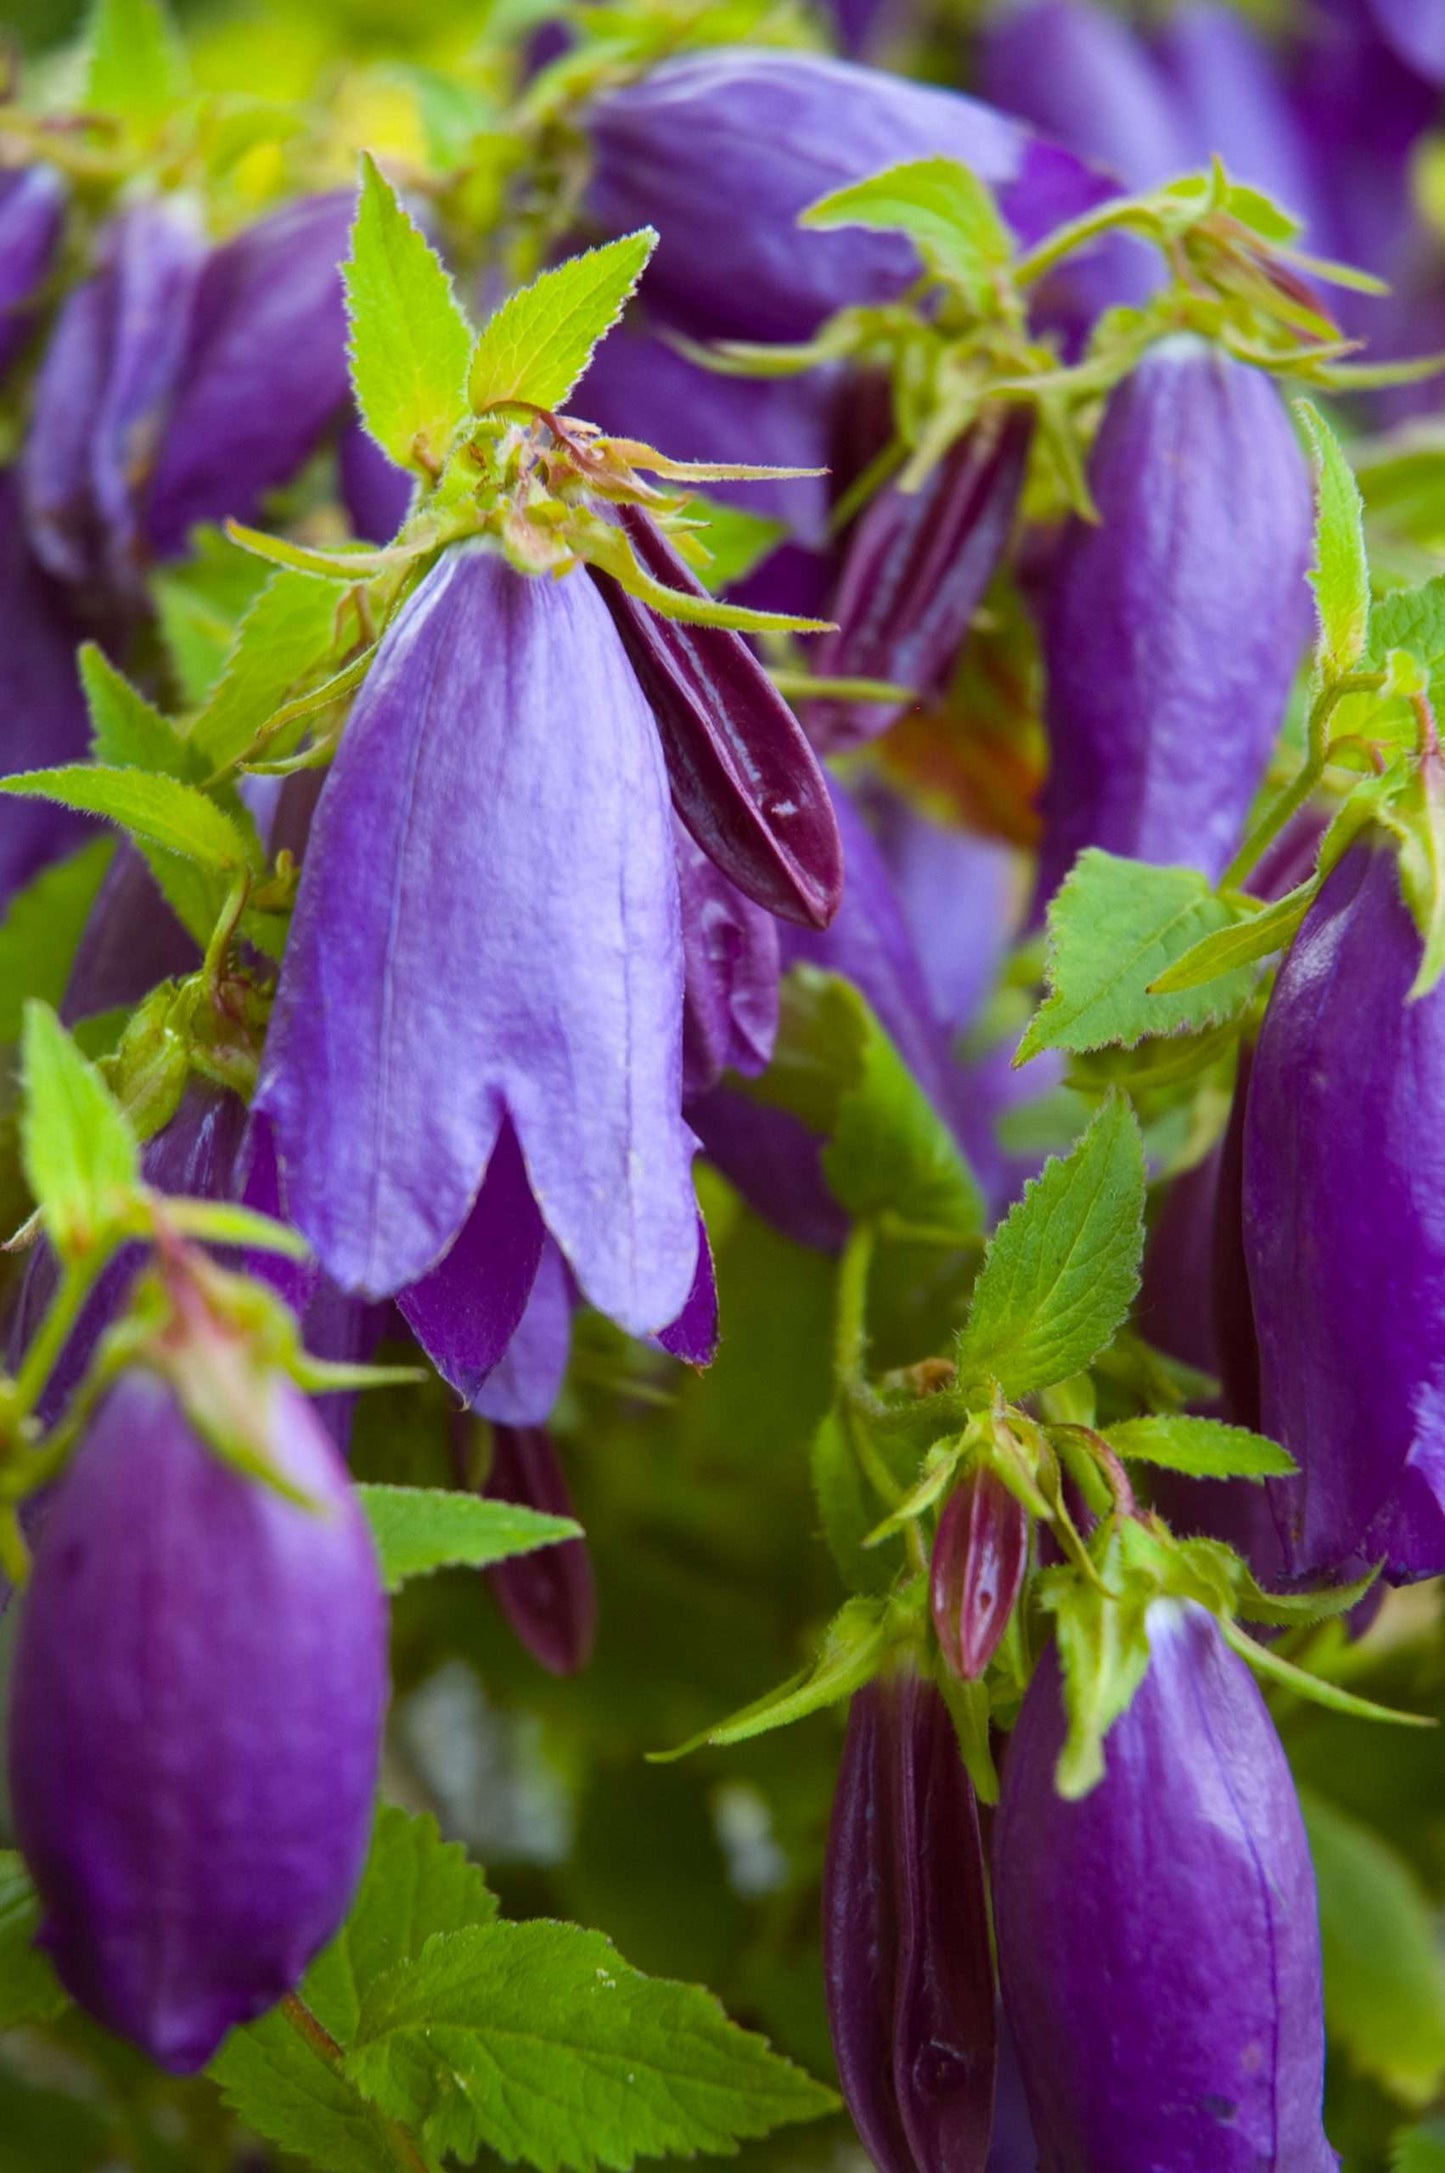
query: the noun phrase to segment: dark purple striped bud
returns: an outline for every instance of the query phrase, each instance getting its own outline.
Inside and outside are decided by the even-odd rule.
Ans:
[[[1026,244],[1108,196],[1111,185],[1073,156],[975,100],[814,53],[722,47],[667,62],[644,79],[599,99],[587,119],[595,160],[586,211],[600,229],[620,233],[650,222],[662,235],[647,281],[652,300],[694,330],[767,340],[807,340],[825,317],[845,304],[893,299],[917,278],[920,266],[912,245],[895,235],[808,232],[797,217],[820,197],[900,162],[939,155],[960,159],[997,191],[1005,217]]]
[[[66,201],[66,187],[60,175],[51,166],[37,165],[0,174],[0,375],[8,369],[17,356],[31,327],[33,298],[48,273],[59,241]]]
[[[1278,392],[1267,378],[1188,335],[1176,335],[1152,350],[1110,401],[1088,471],[1100,522],[1072,521],[1060,549],[1045,627],[1051,766],[1045,791],[1040,893],[1051,896],[1080,850],[1090,845],[1161,864],[1191,864],[1217,879],[1235,849],[1253,796],[1262,782],[1308,627],[1307,566],[1312,528],[1311,490],[1304,457]]]
[[[1244,1236],[1259,1344],[1262,1426],[1295,1455],[1299,1477],[1269,1484],[1288,1569],[1302,1580],[1351,1571],[1384,1559],[1387,1577],[1407,1580],[1445,1571],[1445,1397],[1439,1356],[1445,1331],[1445,1150],[1432,1114],[1445,1090],[1445,988],[1406,1000],[1421,960],[1422,941],[1401,893],[1397,858],[1382,834],[1353,844],[1327,880],[1280,970],[1256,1050],[1244,1131]]]
[[[968,1475],[950,1496],[938,1523],[931,1558],[930,1595],[934,1626],[944,1658],[953,1674],[963,1681],[975,1681],[984,1674],[1004,1634],[1022,1588],[1029,1552],[1029,1519],[1024,1509],[992,1469],[981,1467]]]
[[[730,630],[666,620],[605,575],[594,575],[654,715],[664,749],[674,806],[702,850],[745,895],[783,919],[824,927],[836,911],[843,881],[842,850],[826,782],[799,723],[739,634]],[[704,590],[648,515],[639,508],[621,507],[618,516],[645,570],[670,588],[700,596]]]
[[[830,2025],[843,2096],[878,2173],[984,2173],[992,2121],[997,2032],[984,1870],[976,1806],[946,1706],[935,1685],[910,1672],[869,1683],[852,1701],[833,1810],[823,1888],[823,1952]]]
[[[890,484],[869,503],[851,536],[832,613],[838,629],[819,641],[814,668],[820,677],[874,678],[905,686],[925,701],[941,694],[1010,534],[1024,477],[1032,425],[1018,411],[990,415],[954,444],[913,493]],[[809,704],[809,726],[816,743],[828,750],[847,748],[879,734],[899,715],[898,705],[819,702]]]
[[[386,1608],[370,1533],[332,1445],[301,1393],[277,1375],[256,1380],[257,1412],[276,1471],[310,1498],[306,1508],[223,1465],[199,1437],[172,1389],[154,1373],[125,1374],[95,1416],[44,1528],[20,1619],[8,1728],[16,1832],[45,1906],[41,1935],[67,1987],[87,2010],[178,2073],[205,2065],[228,2030],[261,2013],[290,1990],[344,1918],[366,1857],[387,1691]]]
[[[586,1540],[574,1539],[511,1558],[486,1570],[487,1580],[513,1631],[539,1664],[553,1674],[566,1677],[582,1670],[591,1658],[597,1631],[597,1596]],[[551,1435],[541,1426],[518,1428],[497,1425],[493,1432],[493,1456],[483,1494],[497,1500],[522,1504],[542,1512],[569,1517],[575,1515],[572,1497]]]
[[[1149,1670],[1130,1707],[1107,1735],[1105,1778],[1081,1801],[1065,1801],[1054,1782],[1067,1727],[1054,1648],[1041,1660],[1010,1744],[993,1843],[995,1921],[1004,2001],[1024,2080],[1042,2168],[1061,2173],[1331,2173],[1338,2163],[1321,2128],[1324,2052],[1320,1946],[1314,1876],[1289,1766],[1247,1666],[1228,1649],[1214,1620],[1194,1604],[1158,1599],[1148,1611]]]

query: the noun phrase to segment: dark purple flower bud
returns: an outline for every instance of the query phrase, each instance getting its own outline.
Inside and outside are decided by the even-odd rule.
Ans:
[[[1445,7],[1440,0],[1367,0],[1379,33],[1398,58],[1422,78],[1436,84],[1445,84]]]
[[[139,576],[139,506],[153,469],[180,367],[206,247],[195,209],[179,199],[142,202],[116,216],[103,237],[98,268],[63,308],[37,378],[34,413],[22,460],[26,510],[34,548],[50,572],[76,582],[107,582],[122,594],[134,590]]]
[[[842,2091],[859,2133],[879,2173],[983,2173],[989,2149],[996,2056],[996,2014],[983,1861],[976,1806],[946,1706],[936,1686],[910,1672],[870,1683],[852,1701],[834,1802],[823,1888],[823,1955],[830,2024]]]
[[[19,170],[0,173],[0,375],[7,371],[23,345],[31,326],[33,298],[49,272],[60,237],[67,193],[63,179],[53,167],[36,165]]]
[[[254,224],[211,253],[200,278],[159,459],[146,503],[145,526],[151,549],[162,557],[180,552],[195,524],[230,517],[254,519],[265,493],[290,480],[348,397],[344,305],[340,271],[355,201],[349,191],[300,199]]]
[[[778,929],[771,915],[742,895],[679,824],[676,831],[685,976],[683,1095],[688,1102],[707,1092],[729,1068],[749,1077],[762,1073],[771,1058],[778,1020],[780,959]]]
[[[1382,835],[1353,845],[1328,878],[1280,970],[1256,1050],[1245,1121],[1244,1237],[1259,1345],[1262,1426],[1294,1454],[1301,1475],[1270,1486],[1289,1573],[1304,1580],[1354,1571],[1384,1559],[1387,1578],[1407,1580],[1445,1571],[1445,1407],[1438,1356],[1445,1327],[1445,1156],[1429,1114],[1445,1071],[1445,990],[1406,1000],[1421,959],[1422,941],[1403,899],[1396,856]]]
[[[82,759],[89,744],[88,714],[75,663],[78,633],[61,590],[39,569],[27,546],[15,473],[0,469],[0,775]],[[69,811],[44,801],[15,798],[0,806],[0,911],[34,875],[84,835],[84,823]]]
[[[1063,2173],[1332,2173],[1338,2162],[1321,2129],[1324,2051],[1320,1947],[1313,1868],[1289,1768],[1269,1715],[1245,1664],[1228,1649],[1214,1620],[1194,1604],[1158,1599],[1149,1610],[1150,1668],[1129,1709],[1107,1735],[1105,1778],[1081,1801],[1065,1801],[1054,1785],[1066,1727],[1057,1657],[1051,1646],[1038,1667],[1008,1751],[993,1844],[995,1922],[1004,2002],[1024,2077],[1041,2166]]]
[[[911,245],[892,235],[811,232],[798,226],[798,215],[824,195],[902,161],[943,154],[964,161],[998,192],[1004,214],[1025,244],[1105,198],[1110,186],[1073,156],[972,99],[802,51],[721,48],[669,61],[642,80],[599,99],[588,119],[596,164],[586,205],[591,219],[606,232],[623,232],[651,222],[662,236],[648,274],[652,299],[694,331],[765,340],[806,340],[825,317],[846,304],[892,299],[918,277],[919,262]]]
[[[277,1470],[316,1504],[305,1508],[224,1466],[198,1436],[171,1388],[156,1375],[134,1370],[118,1382],[93,1420],[44,1528],[21,1614],[8,1730],[15,1830],[45,1905],[41,1935],[66,1986],[87,2010],[178,2073],[204,2066],[227,2032],[280,2000],[343,1921],[362,1868],[369,1836],[387,1690],[386,1608],[370,1533],[333,1447],[302,1395],[280,1376],[260,1382],[267,1442]]]
[[[485,1571],[487,1581],[515,1634],[541,1666],[560,1677],[579,1673],[591,1658],[597,1631],[597,1596],[586,1540],[576,1538],[511,1558]],[[575,1516],[573,1500],[552,1439],[542,1426],[515,1428],[500,1425],[494,1428],[492,1463],[483,1492],[487,1497],[566,1517]]]
[[[634,1333],[655,1333],[682,1309],[695,1276],[697,1239],[691,1164],[694,1142],[680,1116],[683,977],[673,830],[658,736],[618,635],[590,578],[527,579],[484,546],[443,556],[394,622],[356,704],[316,812],[257,1097],[274,1125],[288,1209],[341,1287],[379,1297],[421,1280],[447,1252],[471,1209],[505,1118],[512,1118],[535,1200],[589,1299]]]
[[[393,540],[411,508],[415,479],[394,464],[356,418],[352,417],[341,431],[337,446],[339,492],[355,535],[379,546]]]
[[[541,1258],[546,1231],[530,1187],[513,1125],[507,1120],[499,1132],[479,1195],[449,1250],[427,1276],[398,1294],[398,1308],[444,1379],[469,1403],[508,1347],[526,1309]]]
[[[984,1674],[1001,1640],[1018,1599],[1028,1562],[1030,1526],[1025,1510],[993,1471],[983,1466],[968,1475],[952,1493],[939,1520],[932,1551],[930,1585],[932,1618],[942,1652],[951,1671],[962,1681],[975,1681]]]
[[[528,1303],[504,1356],[488,1375],[473,1398],[472,1409],[499,1424],[523,1427],[542,1425],[550,1415],[563,1385],[569,1357],[574,1293],[568,1271],[555,1242],[546,1239]]]
[[[868,504],[849,541],[832,614],[838,628],[818,642],[813,669],[822,677],[872,678],[908,687],[922,700],[936,698],[943,690],[1012,530],[1027,461],[1032,424],[1020,411],[992,413],[956,442],[913,493],[890,483]],[[816,702],[808,704],[811,737],[826,751],[849,748],[882,732],[901,713],[899,704]]]
[[[605,575],[594,575],[657,722],[676,811],[705,853],[744,894],[779,917],[823,927],[836,909],[844,872],[837,827],[823,774],[798,721],[740,635],[731,630],[664,619]],[[653,521],[639,508],[621,507],[618,516],[645,570],[668,587],[695,595],[706,593]]]
[[[1051,767],[1044,795],[1045,834],[1039,873],[1040,896],[1051,895],[1081,849],[1090,845],[1162,864],[1191,864],[1217,879],[1235,849],[1253,796],[1262,782],[1308,627],[1312,494],[1303,454],[1277,390],[1267,378],[1186,334],[1157,345],[1111,398],[1089,466],[1100,521],[1071,521],[1055,567],[1045,629]]]

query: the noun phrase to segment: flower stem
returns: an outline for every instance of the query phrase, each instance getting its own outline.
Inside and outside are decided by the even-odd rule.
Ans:
[[[1383,684],[1383,674],[1348,674],[1328,684],[1315,698],[1308,721],[1306,758],[1292,781],[1267,810],[1225,872],[1220,888],[1239,888],[1295,814],[1303,808],[1323,776],[1329,757],[1331,716],[1340,701],[1350,694],[1377,691]]]

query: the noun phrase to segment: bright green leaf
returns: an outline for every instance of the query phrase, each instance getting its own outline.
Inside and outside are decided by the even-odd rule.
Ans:
[[[355,399],[369,433],[398,465],[433,477],[439,472],[454,433],[467,416],[466,387],[473,335],[444,266],[369,155],[363,155],[360,196],[344,274],[351,326],[349,353]]]
[[[527,1507],[461,1491],[386,1485],[363,1485],[358,1490],[372,1527],[388,1589],[394,1591],[409,1579],[454,1564],[480,1567],[583,1535],[572,1519],[543,1513]]]
[[[1315,471],[1317,498],[1314,566],[1310,576],[1320,620],[1319,659],[1323,677],[1334,680],[1352,671],[1364,652],[1369,631],[1371,594],[1363,524],[1363,506],[1354,475],[1336,437],[1315,405],[1300,398],[1293,406],[1309,442]]]
[[[799,225],[825,230],[859,227],[875,231],[904,233],[916,243],[927,264],[937,273],[954,281],[978,305],[985,303],[991,278],[1009,263],[1013,252],[1013,240],[988,188],[971,169],[942,156],[901,164],[821,198],[800,215]]]
[[[1078,1800],[1098,1784],[1105,1771],[1105,1742],[1109,1729],[1127,1710],[1149,1667],[1148,1610],[1158,1594],[1148,1584],[1120,1576],[1121,1596],[1113,1598],[1093,1584],[1063,1573],[1046,1581],[1040,1595],[1053,1612],[1062,1671],[1067,1730],[1055,1773],[1057,1791],[1068,1800]]]
[[[1445,2083],[1445,1972],[1434,1905],[1411,1868],[1378,1834],[1311,1792],[1300,1792],[1318,1884],[1325,1973],[1326,2020],[1331,2037],[1348,2050],[1352,2063],[1409,2105],[1424,2107]]]
[[[1107,1439],[1119,1455],[1198,1477],[1220,1479],[1235,1477],[1260,1481],[1270,1477],[1288,1477],[1298,1468],[1287,1451],[1268,1438],[1244,1428],[1184,1414],[1137,1417],[1108,1428]]]
[[[94,1067],[81,1057],[49,1006],[32,999],[25,1007],[22,1036],[22,1085],[21,1147],[26,1177],[55,1248],[66,1257],[86,1251],[101,1232],[122,1218],[137,1189],[140,1176],[138,1148],[126,1120]]]
[[[1145,1163],[1139,1127],[1127,1102],[1112,1094],[1068,1157],[1048,1162],[1000,1227],[990,1244],[959,1346],[960,1381],[998,1380],[1006,1397],[1017,1398],[1083,1371],[1109,1342],[1125,1318],[1138,1285],[1144,1231]]]
[[[566,261],[509,298],[488,321],[477,342],[470,369],[470,401],[477,412],[516,400],[553,410],[564,404],[587,368],[596,347],[616,323],[636,287],[659,236],[649,227]]]
[[[864,1542],[878,1522],[878,1503],[865,1481],[851,1431],[859,1421],[849,1409],[836,1407],[825,1416],[814,1437],[811,1454],[812,1480],[824,1536],[846,1587],[853,1592],[886,1592],[898,1570],[895,1551],[865,1547]]]
[[[46,868],[12,898],[0,924],[0,1044],[19,1040],[24,1002],[36,997],[58,1009],[82,934],[115,849],[114,840],[102,836],[69,858]]]
[[[655,1762],[666,1762],[686,1756],[703,1745],[726,1746],[787,1726],[850,1696],[875,1674],[886,1645],[886,1616],[882,1603],[860,1596],[846,1602],[830,1624],[814,1664],[733,1715],[695,1736],[672,1752],[653,1754]]]
[[[45,1954],[33,1944],[39,1918],[39,1902],[20,1855],[0,1849],[0,2032],[24,2023],[52,2020],[66,2004],[66,1997]]]
[[[1049,907],[1045,971],[1050,992],[1026,1031],[1015,1061],[1021,1063],[1045,1049],[1056,1048],[1078,1053],[1115,1045],[1132,1046],[1144,1038],[1196,1031],[1220,1023],[1250,999],[1254,975],[1243,969],[1211,979],[1206,991],[1169,995],[1149,992],[1167,968],[1202,940],[1231,929],[1237,916],[1196,869],[1147,865],[1091,848],[1084,851]]]
[[[1318,879],[1313,877],[1263,909],[1189,946],[1159,977],[1151,989],[1156,998],[1239,977],[1241,970],[1287,947],[1303,921],[1318,890]]]
[[[236,822],[201,791],[172,777],[131,769],[76,764],[0,778],[0,791],[21,796],[43,798],[114,821],[138,840],[210,868],[231,874],[254,862],[257,850]]]
[[[191,531],[191,557],[156,571],[151,580],[162,633],[186,706],[198,709],[210,698],[233,642],[239,622],[268,578],[264,565],[216,528],[203,526]]]
[[[195,766],[187,748],[167,719],[114,667],[94,643],[86,643],[78,652],[78,663],[89,710],[95,759],[102,765],[160,773],[182,779],[195,776]]]
[[[147,128],[162,119],[182,94],[185,82],[184,57],[161,0],[97,0],[90,28],[90,52],[84,99],[88,110],[121,117]]]
[[[369,1992],[346,2070],[397,2119],[422,2133],[429,2147],[471,2162],[483,2148],[551,2173],[561,2168],[630,2167],[640,2158],[732,2151],[740,2140],[833,2111],[835,2096],[771,2050],[766,2041],[730,2022],[712,1995],[700,1988],[643,1976],[629,1967],[602,1934],[559,1923],[500,1923],[434,1938],[417,1966],[393,1974]]]
[[[305,677],[328,664],[336,649],[338,598],[334,585],[301,572],[281,571],[259,593],[238,626],[221,676],[193,727],[192,738],[213,768],[222,769],[241,757],[294,686]]]

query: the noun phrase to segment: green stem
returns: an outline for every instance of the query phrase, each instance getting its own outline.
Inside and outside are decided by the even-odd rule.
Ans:
[[[251,887],[250,871],[243,868],[235,878],[207,947],[202,969],[202,979],[207,998],[214,1006],[224,973],[229,947],[239,925]]]
[[[36,1404],[94,1286],[115,1249],[111,1245],[67,1264],[55,1297],[25,1355],[7,1406],[7,1414],[17,1421],[28,1417]]]
[[[856,1222],[848,1238],[838,1269],[834,1346],[835,1379],[840,1390],[846,1393],[864,1381],[867,1346],[867,1291],[876,1242],[876,1228],[870,1218]]]
[[[315,2054],[329,2066],[340,2070],[344,2068],[345,2050],[325,2027],[299,1994],[293,1991],[284,1996],[279,2009],[291,2026]],[[404,2128],[368,2101],[368,2109],[381,2127],[398,2166],[406,2173],[433,2173],[427,2161],[413,2139]]]
[[[1307,802],[1324,775],[1328,763],[1331,719],[1340,701],[1350,694],[1376,691],[1384,684],[1383,674],[1349,674],[1328,684],[1315,698],[1308,721],[1306,757],[1299,771],[1258,823],[1224,873],[1220,888],[1240,888],[1265,852]]]
[[[1037,281],[1074,250],[1106,233],[1120,228],[1142,232],[1140,236],[1162,246],[1164,236],[1159,220],[1148,199],[1135,197],[1115,200],[1060,227],[1016,261],[1012,272],[1015,286],[1021,288]]]

